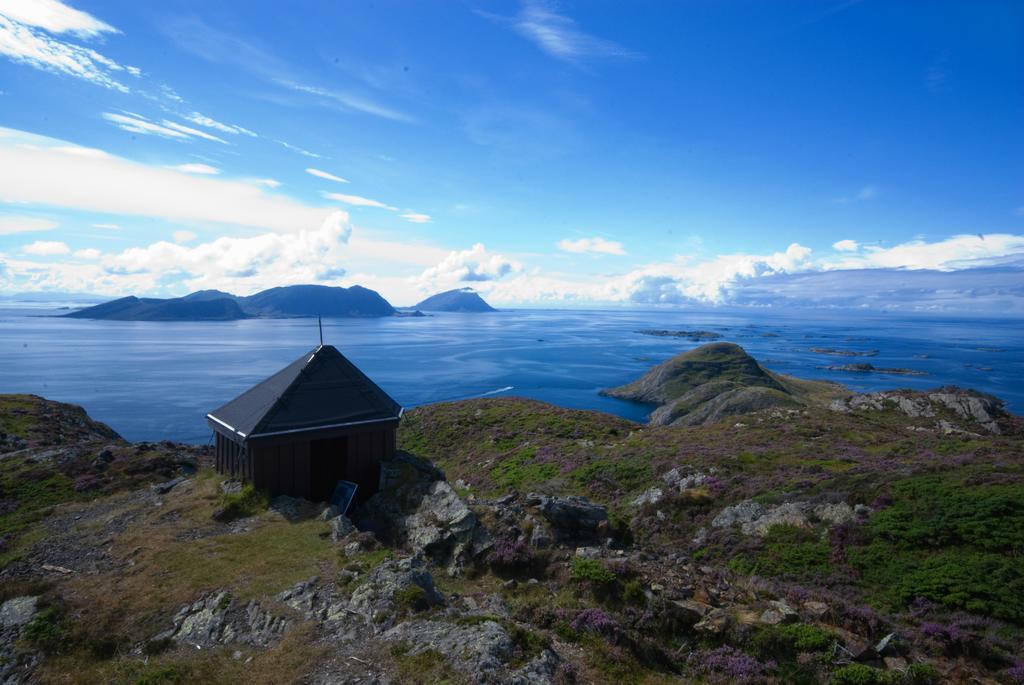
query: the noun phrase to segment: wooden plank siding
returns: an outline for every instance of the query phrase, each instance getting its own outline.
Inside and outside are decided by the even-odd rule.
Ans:
[[[359,484],[357,499],[362,500],[376,492],[379,486],[379,463],[390,459],[395,452],[397,441],[397,422],[360,430],[337,431],[330,433],[305,434],[284,439],[257,441],[245,446],[218,432],[215,441],[215,463],[218,473],[252,483],[256,489],[266,491],[272,496],[283,494],[310,499],[316,486],[312,481],[316,472],[324,473],[323,469],[314,468],[312,439],[325,440],[345,437],[343,453],[333,451],[327,456],[317,457],[343,460],[336,468],[329,468],[327,472]]]

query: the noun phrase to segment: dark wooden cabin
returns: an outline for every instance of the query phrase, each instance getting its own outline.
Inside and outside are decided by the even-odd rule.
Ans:
[[[361,501],[378,490],[380,462],[391,459],[396,449],[396,433],[403,409],[334,347],[322,345],[206,416],[216,438],[216,468],[220,473],[249,482],[273,496],[284,494],[316,501],[327,501],[339,479],[358,483],[356,499]]]

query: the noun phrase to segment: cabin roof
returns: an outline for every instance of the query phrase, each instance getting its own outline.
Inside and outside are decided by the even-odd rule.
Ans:
[[[237,441],[247,441],[251,439],[398,420],[403,412],[401,407],[334,347],[329,345],[319,347],[305,354],[278,372],[206,416],[211,427]]]

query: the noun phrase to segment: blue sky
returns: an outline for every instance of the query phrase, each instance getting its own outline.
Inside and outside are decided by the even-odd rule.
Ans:
[[[213,286],[242,294],[289,283],[364,284],[401,305],[450,287],[472,286],[500,305],[776,303],[764,293],[785,280],[777,301],[883,307],[863,269],[881,269],[929,286],[899,289],[900,307],[1023,310],[1024,214],[1024,7],[1018,2],[953,3],[833,2],[500,2],[250,3],[0,0],[0,291],[50,290],[172,295]],[[851,293],[825,302],[815,286],[846,270]]]

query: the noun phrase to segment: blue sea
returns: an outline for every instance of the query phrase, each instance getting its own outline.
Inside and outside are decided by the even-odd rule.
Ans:
[[[323,321],[325,343],[334,344],[406,408],[433,402],[491,396],[525,396],[567,407],[600,410],[642,422],[651,407],[599,396],[597,390],[631,381],[655,364],[699,344],[683,339],[654,337],[637,333],[640,329],[712,330],[743,346],[767,368],[799,377],[839,381],[859,391],[902,387],[927,388],[951,384],[987,391],[1004,399],[1011,411],[1024,414],[1024,327],[1019,320],[809,311],[788,313],[717,309],[705,311],[509,310],[491,314],[438,314],[424,318],[342,319]],[[201,443],[210,439],[204,415],[318,345],[317,321],[305,319],[222,322],[112,322],[56,318],[63,311],[36,303],[20,307],[6,303],[0,311],[0,392],[32,393],[79,405],[130,440],[171,440]],[[830,371],[823,366],[867,361],[877,367],[903,367],[927,372],[927,376],[893,376]],[[826,356],[810,352],[812,347],[879,352],[871,358]]]

